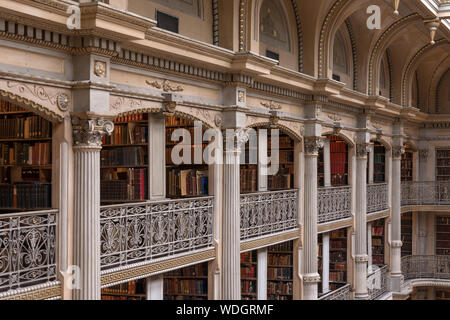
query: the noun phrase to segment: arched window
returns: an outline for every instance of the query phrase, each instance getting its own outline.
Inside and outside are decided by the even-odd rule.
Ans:
[[[437,106],[437,112],[440,113],[446,114],[450,114],[450,68],[444,75],[441,80],[437,89],[437,98],[436,102]]]
[[[335,36],[333,45],[332,66],[332,77],[334,80],[346,83],[346,87],[351,88],[353,87],[352,78],[352,71],[351,73],[352,66],[351,59],[351,47],[349,37],[347,31],[343,30],[338,30]]]

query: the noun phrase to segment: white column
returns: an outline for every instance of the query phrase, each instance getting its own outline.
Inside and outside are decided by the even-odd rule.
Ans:
[[[367,183],[367,165],[368,143],[358,143],[356,153],[357,157],[356,164],[356,169],[357,173],[356,180],[356,199],[355,222],[355,299],[362,300],[368,298],[367,281],[367,264],[368,260],[367,249],[367,209],[366,205]]]
[[[369,184],[373,184],[374,180],[374,144],[372,144],[369,146],[369,150],[368,159],[369,159],[368,163],[369,167],[368,172],[368,182]]]
[[[80,287],[73,290],[73,300],[100,300],[101,296],[100,265],[100,164],[101,139],[104,134],[110,134],[113,130],[114,126],[112,122],[101,119],[82,119],[75,118],[73,121],[73,128],[74,144],[73,148],[74,156],[74,184],[75,188],[74,201],[74,255],[73,257],[74,265],[79,268],[78,278]]]
[[[240,271],[240,161],[241,145],[248,140],[248,136],[243,130],[237,131],[231,130],[227,130],[224,135],[224,154],[223,177],[223,205],[222,236],[223,241],[222,248],[223,278],[222,289],[222,300],[241,300]]]
[[[330,160],[331,162],[330,147],[330,141],[327,137],[324,141],[323,155],[324,157],[324,187],[330,187],[331,185],[331,165]]]
[[[372,252],[372,223],[368,223],[367,228],[367,243],[368,261],[368,272],[371,272],[372,270],[373,261]]]
[[[395,146],[392,150],[392,216],[391,239],[391,270],[392,288],[394,292],[400,291],[401,283],[401,249],[402,245],[401,236],[401,167],[401,157],[404,151],[404,148],[400,146]]]
[[[149,113],[149,128],[148,132],[149,138],[149,169],[148,178],[149,200],[161,200],[166,198],[166,161],[165,157],[166,153],[165,118],[164,114]]]
[[[268,143],[267,130],[260,130],[259,128],[258,133],[258,191],[263,192],[268,190],[267,162],[268,160]]]
[[[164,298],[164,278],[162,274],[161,275],[151,276],[153,277],[148,277],[146,281],[146,299],[149,300],[163,300]]]
[[[268,250],[269,249],[265,248],[257,251],[257,299],[260,300],[267,300],[267,289],[268,255]]]
[[[305,137],[305,169],[304,212],[304,249],[303,253],[304,257],[303,279],[304,285],[303,296],[304,300],[317,300],[318,292],[317,285],[320,280],[320,276],[318,273],[317,230],[317,219],[318,215],[317,198],[317,164],[319,148],[323,146],[321,137]]]
[[[326,233],[322,234],[322,290],[323,294],[324,294],[330,291],[329,286],[329,281],[330,259],[330,233]]]

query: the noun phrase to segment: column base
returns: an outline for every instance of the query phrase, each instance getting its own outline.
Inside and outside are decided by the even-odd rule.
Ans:
[[[355,292],[354,300],[369,300],[370,296],[369,298],[368,292],[367,294],[356,294]]]
[[[401,288],[403,283],[403,278],[402,274],[398,274],[392,275],[391,273],[391,291],[394,292],[401,292]]]

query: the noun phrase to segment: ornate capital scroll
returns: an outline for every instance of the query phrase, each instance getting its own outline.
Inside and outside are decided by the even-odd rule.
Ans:
[[[92,119],[88,119],[72,118],[73,132],[73,143],[75,147],[101,147],[102,139],[105,134],[109,135],[113,132],[114,128],[113,122],[106,120],[102,118]]]
[[[224,143],[224,151],[233,151],[240,152],[242,148],[249,139],[249,135],[247,130],[243,129],[227,129],[223,131]]]
[[[401,159],[402,156],[405,152],[405,148],[402,146],[394,146],[392,149],[392,158],[397,160]]]
[[[428,149],[421,149],[420,148],[419,153],[420,160],[426,161],[428,157],[429,153]]]
[[[357,158],[367,158],[367,156],[370,150],[370,144],[368,143],[358,143],[356,146],[356,154]]]
[[[319,150],[324,147],[324,142],[322,137],[305,137],[304,142],[304,146],[305,154],[308,155],[314,156],[318,156]]]
[[[304,283],[316,283],[320,282],[321,278],[319,274],[315,273],[313,274],[305,274],[303,275],[303,279]]]

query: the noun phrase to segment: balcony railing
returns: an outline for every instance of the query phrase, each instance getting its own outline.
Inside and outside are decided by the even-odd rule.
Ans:
[[[450,205],[450,182],[435,181],[437,182],[402,182],[401,193],[401,202],[402,206],[417,205]]]
[[[379,268],[368,274],[367,279],[367,284],[369,296],[369,300],[374,300],[378,298],[387,292],[388,292],[388,280],[387,275],[388,267],[387,265]]]
[[[346,186],[342,187],[334,187],[318,188],[318,223],[324,223],[338,220],[346,218],[351,217],[352,190],[351,186]]]
[[[0,292],[4,292],[54,281],[56,280],[56,259],[57,241],[56,234],[58,210],[49,210],[47,211],[32,212],[0,215]]]
[[[240,209],[241,240],[246,240],[290,230],[298,228],[298,190],[284,190],[286,191],[264,192],[241,195]]]
[[[351,284],[348,284],[334,291],[328,293],[320,297],[319,296],[319,300],[350,300],[351,298]]]
[[[213,196],[193,199],[171,200],[133,204],[117,205],[102,207],[100,211],[101,239],[101,270],[131,265],[137,263],[149,262],[153,260],[165,258],[179,254],[191,252],[212,247],[212,237]]]
[[[406,256],[402,258],[402,273],[405,279],[405,280],[416,279],[450,279],[450,256],[430,256],[419,255],[415,256]]]
[[[388,183],[381,183],[379,184],[367,184],[367,213],[372,213],[387,210],[388,208]]]

